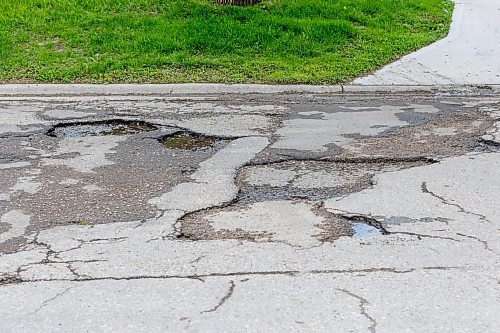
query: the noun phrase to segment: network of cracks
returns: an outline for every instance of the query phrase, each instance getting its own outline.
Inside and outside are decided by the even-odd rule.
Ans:
[[[250,163],[238,170],[235,182],[239,189],[237,197],[232,201],[221,206],[190,213],[180,219],[176,239],[189,240],[237,239],[251,241],[271,241],[274,232],[265,230],[269,216],[261,216],[263,224],[256,223],[256,227],[263,230],[249,231],[239,227],[236,220],[233,227],[229,225],[221,229],[216,229],[210,222],[210,217],[221,213],[234,212],[246,212],[256,205],[260,209],[259,205],[271,204],[296,206],[300,209],[302,204],[323,221],[316,226],[318,233],[312,236],[320,241],[332,241],[342,236],[362,237],[376,235],[384,235],[388,233],[380,221],[363,217],[347,217],[328,212],[323,206],[323,201],[333,197],[337,197],[371,187],[372,177],[378,173],[398,170],[433,163],[432,159],[424,158],[390,159],[378,158],[366,158],[362,159],[342,158],[292,159],[269,163]],[[131,135],[159,131],[163,126],[141,121],[113,119],[105,121],[81,122],[71,122],[58,124],[49,129],[45,135],[62,139],[92,136],[113,136]],[[169,134],[156,136],[157,140],[168,151],[189,151],[195,154],[208,151],[214,153],[228,144],[232,139],[203,135],[181,129],[172,128]],[[257,220],[258,216],[248,216]]]
[[[174,235],[170,235],[172,239],[186,241],[225,239],[235,239],[245,241],[272,241],[278,239],[276,233],[287,232],[287,223],[303,223],[298,229],[313,227],[313,231],[304,234],[318,242],[331,242],[343,236],[357,237],[378,236],[389,234],[382,221],[364,216],[347,216],[330,212],[323,205],[325,200],[343,196],[369,188],[373,185],[374,176],[381,173],[390,172],[437,163],[439,160],[420,155],[414,156],[403,151],[402,157],[382,157],[375,153],[356,158],[346,153],[335,156],[290,156],[268,147],[265,152],[271,157],[267,160],[259,156],[249,163],[238,169],[234,181],[239,190],[237,196],[231,201],[218,206],[200,210],[186,214],[177,221]],[[155,124],[137,120],[112,119],[108,120],[85,122],[67,122],[54,125],[44,134],[58,140],[103,136],[140,136],[154,141],[174,157],[184,153],[190,158],[196,157],[198,161],[206,160],[238,138],[233,138],[204,135],[185,129]],[[480,151],[498,149],[496,145],[478,139],[477,133],[471,133],[468,139],[453,147],[456,153],[467,151]],[[182,169],[182,173],[189,182],[189,174],[196,170],[192,166],[186,170]],[[376,139],[367,141],[366,147],[376,146]],[[390,133],[395,141],[399,140],[398,133]],[[387,146],[388,136],[379,138]],[[304,211],[308,213],[304,216],[299,215]],[[280,212],[286,211],[283,218]],[[405,149],[410,152],[412,146]],[[287,222],[287,213],[291,221]],[[443,151],[444,156],[449,152]]]

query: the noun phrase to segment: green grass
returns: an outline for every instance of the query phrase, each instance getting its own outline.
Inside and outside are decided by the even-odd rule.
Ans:
[[[0,0],[0,82],[164,82],[244,82],[332,84],[344,81],[374,69],[447,35],[453,4],[448,0],[269,0],[252,7],[216,6],[208,0]]]

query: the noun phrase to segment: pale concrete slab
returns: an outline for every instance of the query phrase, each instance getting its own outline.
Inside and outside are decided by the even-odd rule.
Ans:
[[[380,174],[374,178],[372,188],[341,198],[328,200],[324,205],[329,209],[347,214],[361,214],[376,218],[388,218],[402,216],[417,220],[424,218],[443,218],[460,221],[464,219],[475,219],[495,225],[499,223],[500,206],[496,204],[498,190],[500,186],[500,153],[488,153],[486,154],[472,154],[443,160],[439,163],[390,173]]]
[[[210,226],[216,230],[232,231],[243,230],[256,235],[256,241],[263,239],[269,242],[282,242],[292,246],[303,247],[318,245],[321,242],[316,237],[323,231],[318,227],[324,222],[324,218],[314,213],[314,204],[304,202],[282,201],[269,201],[267,202],[259,202],[239,210],[233,211],[226,211],[204,216],[204,218]]]
[[[334,327],[336,331],[399,332],[494,332],[500,323],[490,304],[496,302],[498,294],[493,270],[478,276],[470,271],[452,270],[421,271],[401,273],[377,272],[362,274],[338,274],[274,275],[226,277],[210,277],[202,280],[170,278],[163,279],[109,280],[81,282],[41,282],[3,287],[0,291],[2,326],[5,331],[70,332],[92,331],[97,332],[163,332],[167,331],[192,332],[232,332],[242,330],[249,332],[324,332]],[[380,292],[390,286],[391,293]]]

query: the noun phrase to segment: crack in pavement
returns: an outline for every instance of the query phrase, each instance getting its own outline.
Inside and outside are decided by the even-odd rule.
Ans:
[[[229,284],[229,288],[227,292],[213,308],[211,309],[200,312],[200,314],[208,313],[217,311],[233,294],[235,288],[235,284],[233,280],[231,280]]]
[[[15,138],[29,138],[39,133],[32,132],[31,133],[23,134],[10,134],[4,135],[6,134],[0,135],[0,139]]]
[[[486,216],[481,214],[465,210],[465,209],[458,204],[449,202],[447,199],[433,192],[427,188],[427,184],[424,180],[421,185],[421,189],[423,193],[429,194],[434,197],[441,201],[443,204],[455,207],[459,209],[459,212],[466,214],[475,216],[480,218],[481,221],[483,221],[491,223],[486,217]]]
[[[132,229],[136,229],[141,227],[149,220],[145,218],[144,218]],[[161,217],[157,217],[156,220],[157,220]]]
[[[489,146],[496,147],[494,148],[499,147],[500,147],[500,142],[494,140],[486,139],[481,138],[480,141],[481,142]]]
[[[109,280],[118,281],[122,281],[154,279],[185,279],[196,280],[201,282],[205,282],[204,278],[221,277],[252,276],[277,276],[281,275],[288,276],[311,275],[320,274],[347,274],[370,273],[378,273],[376,272],[402,274],[414,272],[420,270],[444,270],[465,269],[468,267],[452,266],[427,266],[419,268],[412,268],[405,270],[400,270],[390,267],[384,267],[360,269],[346,269],[348,270],[336,269],[313,270],[307,271],[292,270],[276,271],[258,271],[254,272],[250,271],[219,273],[198,274],[188,275],[145,275],[122,277],[94,277],[84,276],[80,278],[72,279],[63,278],[47,279],[31,279],[29,280],[6,274],[0,277],[0,285],[19,284],[41,282],[57,282],[66,281],[77,282],[100,281]]]
[[[482,240],[479,238],[474,236],[468,235],[461,233],[456,233],[456,235],[463,237],[464,237],[476,240],[479,242],[481,242],[486,250],[494,252],[493,249],[490,248],[487,242],[487,241]]]
[[[95,243],[104,244],[119,243],[124,241],[130,237],[126,237],[124,236],[122,237],[98,238],[96,238],[87,240],[78,238],[74,238],[72,237],[68,239],[70,239],[78,242],[80,243],[76,246],[65,250],[57,251],[57,254],[68,252],[79,249],[81,249],[83,245]]]
[[[414,163],[421,162],[430,164],[439,163],[438,159],[428,157],[424,156],[404,157],[342,157],[331,156],[317,157],[302,157],[280,153],[280,155],[285,157],[279,157],[271,161],[260,161],[247,163],[242,167],[269,166],[286,162],[305,162],[309,161],[314,162],[329,162],[343,164],[341,163],[350,164],[385,164],[408,163]]]
[[[41,242],[40,243],[37,239],[39,233],[38,231],[33,241],[31,241],[20,251],[16,251],[19,253],[26,250],[26,247],[30,245],[37,245],[47,249],[48,253],[46,258],[43,263],[59,263],[66,262],[61,260],[58,256],[62,253],[73,251],[79,249],[81,249],[83,245],[88,244],[96,243],[103,244],[120,243],[129,238],[130,237],[120,237],[100,238],[96,238],[87,240],[76,238],[70,237],[69,239],[79,242],[79,245],[64,250],[56,251],[52,250],[48,244]],[[86,260],[88,261],[80,260],[72,260],[68,262],[86,262],[103,261],[107,260]],[[51,256],[56,259],[58,259],[61,261],[54,261],[49,259],[50,255]]]
[[[202,255],[197,258],[189,262],[191,264],[197,263],[198,262],[206,257],[208,255]]]
[[[38,313],[41,310],[51,302],[67,293],[68,292],[72,289],[74,288],[74,286],[70,286],[72,287],[69,287],[52,297],[44,301],[34,312],[34,313]]]
[[[336,290],[340,291],[358,300],[359,302],[359,306],[361,314],[368,319],[371,323],[371,324],[368,328],[369,332],[374,333],[376,332],[377,321],[371,315],[370,316],[366,310],[366,306],[371,304],[366,300],[366,299],[360,296],[355,294],[348,290],[339,288],[336,288]]]
[[[405,235],[416,236],[419,240],[422,238],[431,238],[438,239],[449,240],[457,242],[460,242],[460,240],[450,237],[445,236],[441,236],[424,234],[410,232],[406,232],[401,231],[397,232],[391,232],[391,234],[401,234]]]
[[[106,262],[107,260],[96,259],[86,260],[66,260],[66,261],[59,257],[60,254],[69,251],[80,248],[82,245],[87,243],[87,241],[79,239],[74,239],[81,242],[78,246],[64,251],[54,251],[49,244],[39,241],[38,239],[40,232],[37,232],[32,240],[24,246],[24,249],[31,245],[37,246],[45,250],[45,257],[37,262],[31,262],[18,266],[14,274],[5,274],[0,277],[0,286],[6,280],[15,283],[20,281],[24,281],[21,275],[34,265],[61,264],[65,265],[67,270],[76,278],[75,280],[67,279],[60,279],[63,280],[67,280],[72,281],[86,279],[90,279],[91,277],[87,275],[79,273],[73,264],[78,262],[82,263],[101,262]],[[92,239],[90,242],[106,240],[114,241],[121,238],[112,238],[108,239]]]
[[[336,269],[328,270],[314,270],[307,272],[310,274],[329,274],[336,273],[334,274],[356,273],[366,273],[381,272],[385,272],[401,274],[413,272],[417,269],[413,268],[406,270],[398,270],[394,268],[380,267],[382,268],[370,268],[366,269],[348,270],[334,270]]]

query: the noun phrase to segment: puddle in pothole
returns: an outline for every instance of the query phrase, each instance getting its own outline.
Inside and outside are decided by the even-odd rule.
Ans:
[[[140,121],[113,120],[111,121],[107,121],[87,123],[70,123],[57,125],[47,132],[48,137],[49,136],[64,138],[76,138],[90,136],[124,135],[128,135],[153,131],[157,129],[156,126]]]
[[[379,229],[373,226],[363,223],[353,223],[352,226],[353,235],[351,236],[354,238],[362,238],[375,236],[379,236],[383,235],[382,231]]]
[[[163,146],[168,149],[185,150],[195,151],[206,150],[217,150],[228,144],[231,140],[228,140],[189,133],[185,132],[171,135],[165,137],[160,140]]]

